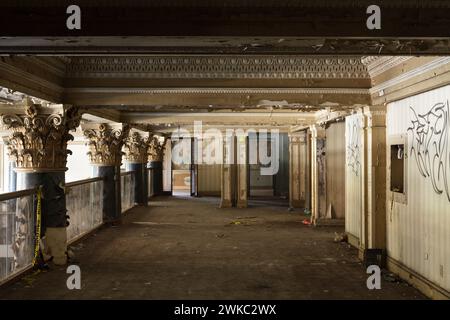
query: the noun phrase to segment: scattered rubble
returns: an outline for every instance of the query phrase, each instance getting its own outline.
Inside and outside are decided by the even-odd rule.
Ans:
[[[336,232],[333,234],[335,234],[334,238],[334,242],[338,243],[341,242],[348,242],[348,237],[346,233],[340,233]]]

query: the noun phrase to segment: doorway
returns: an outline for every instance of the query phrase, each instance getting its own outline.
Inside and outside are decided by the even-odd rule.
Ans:
[[[258,133],[249,133],[249,171],[248,169],[249,205],[253,206],[258,205],[266,204],[282,206],[288,206],[289,196],[289,141],[287,133],[261,135]],[[266,157],[270,158],[271,163],[267,163]],[[275,170],[263,170],[272,168]]]

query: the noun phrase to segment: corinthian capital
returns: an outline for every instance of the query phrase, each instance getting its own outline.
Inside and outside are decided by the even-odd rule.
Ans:
[[[123,149],[125,153],[125,161],[132,163],[147,163],[147,154],[149,139],[149,133],[147,132],[132,128],[130,131],[130,133],[124,143]]]
[[[129,131],[129,126],[125,124],[83,124],[82,126],[84,135],[88,140],[87,144],[89,148],[88,154],[91,164],[101,166],[120,166],[122,161],[122,156],[123,154],[122,149],[124,142],[128,135]]]
[[[167,139],[166,137],[161,138],[156,136],[151,136],[149,140],[148,155],[148,161],[154,161],[159,162],[163,161],[164,154],[164,150]]]
[[[2,115],[2,123],[4,128],[13,131],[5,141],[11,160],[15,162],[17,170],[24,171],[44,172],[49,171],[66,171],[67,155],[72,152],[67,149],[67,141],[73,140],[73,136],[68,132],[75,129],[79,126],[81,117],[76,107],[63,105],[53,105],[44,107],[36,104],[29,104],[22,107],[16,106],[6,114]]]

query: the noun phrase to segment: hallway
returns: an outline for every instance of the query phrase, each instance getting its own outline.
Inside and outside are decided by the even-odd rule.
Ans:
[[[355,249],[346,244],[333,242],[334,232],[344,232],[342,227],[309,227],[301,223],[305,217],[300,214],[300,209],[290,213],[285,207],[254,206],[247,209],[218,209],[219,198],[196,198],[192,199],[157,197],[150,202],[149,208],[135,207],[124,217],[123,224],[117,227],[104,227],[73,247],[77,263],[81,267],[82,289],[71,291],[66,288],[67,275],[65,268],[52,266],[49,272],[26,276],[21,280],[0,289],[0,299],[420,299],[424,298],[418,291],[404,283],[387,282],[383,278],[381,290],[369,291],[366,287],[367,276]]]

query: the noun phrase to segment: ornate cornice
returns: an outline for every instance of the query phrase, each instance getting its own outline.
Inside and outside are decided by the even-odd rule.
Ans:
[[[68,68],[68,78],[75,78],[160,78],[195,79],[304,79],[314,78],[327,79],[365,79],[369,78],[366,67],[357,56],[342,57],[324,56],[243,56],[236,55],[212,56],[139,56],[123,57],[119,56],[113,57],[73,57]]]
[[[85,136],[89,141],[87,144],[89,148],[88,154],[91,164],[101,166],[120,166],[122,161],[122,154],[123,156],[122,148],[124,141],[128,135],[129,131],[129,126],[120,124],[116,125],[104,124],[99,124],[94,127],[88,128],[83,131]]]
[[[64,88],[61,85],[51,81],[49,81],[25,70],[16,66],[10,64],[4,60],[0,60],[0,71],[3,72],[8,73],[12,75],[18,79],[26,79],[31,82],[42,87],[50,89],[58,94],[62,94],[64,92]]]
[[[123,150],[125,154],[125,161],[129,163],[147,163],[148,153],[148,148],[150,140],[148,132],[145,132],[132,128],[128,136],[124,141]]]
[[[378,85],[371,88],[370,91],[371,94],[374,94],[391,87],[400,85],[404,82],[414,78],[434,69],[442,67],[450,64],[450,57],[439,57],[432,61],[412,70],[403,73],[396,77],[390,79]]]
[[[139,94],[320,94],[342,94],[369,95],[369,89],[351,88],[69,88],[66,92],[73,93],[116,93]]]
[[[367,66],[367,70],[371,78],[373,78],[397,66],[402,63],[403,63],[412,58],[412,56],[399,56],[395,57],[391,56],[367,56],[362,58],[362,63]]]
[[[67,155],[72,153],[67,148],[67,142],[74,139],[69,131],[74,130],[79,126],[81,117],[76,107],[68,106],[61,106],[59,113],[45,113],[43,108],[39,105],[31,104],[25,107],[25,114],[8,114],[2,116],[2,121],[5,128],[13,132],[5,141],[9,155],[16,165],[17,170],[22,171],[47,172],[48,171],[66,171]]]

